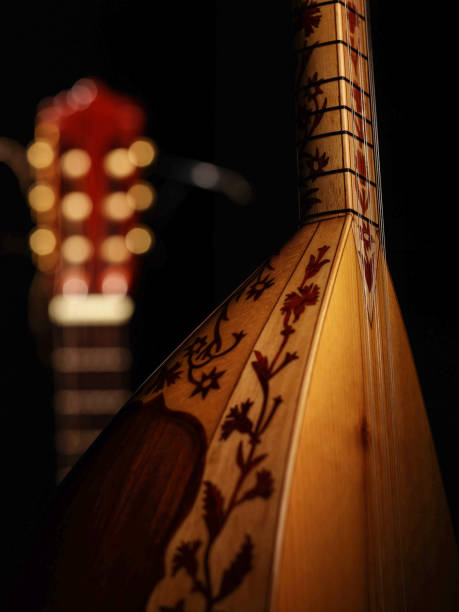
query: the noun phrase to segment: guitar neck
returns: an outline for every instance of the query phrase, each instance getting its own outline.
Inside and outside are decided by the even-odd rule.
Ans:
[[[131,355],[129,347],[128,325],[105,325],[63,326],[53,325],[54,344],[52,358],[55,386],[55,430],[57,461],[57,480],[60,481],[99,434],[103,430],[130,395],[130,375]]]
[[[134,306],[132,296],[138,271],[138,255],[147,252],[154,242],[150,228],[138,224],[141,212],[153,205],[154,189],[141,178],[142,170],[153,163],[156,155],[155,144],[142,136],[146,115],[137,102],[111,91],[101,83],[90,79],[81,79],[69,90],[43,102],[37,114],[34,140],[27,149],[27,158],[34,172],[35,182],[30,189],[28,197],[36,227],[29,240],[34,260],[43,278],[54,337],[52,360],[55,382],[56,441],[58,480],[62,478],[129,397],[130,357],[127,328]]]

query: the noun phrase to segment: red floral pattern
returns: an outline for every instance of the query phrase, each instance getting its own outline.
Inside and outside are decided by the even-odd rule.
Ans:
[[[368,138],[365,125],[365,97],[361,90],[351,82],[351,93],[353,130],[358,136],[360,140],[354,139],[354,161],[356,173],[354,184],[358,203],[364,216],[368,215],[371,197],[370,187],[368,181],[370,175],[368,153]],[[359,219],[357,223],[358,252],[368,293],[371,294],[374,288],[376,268],[376,256],[374,232],[367,220]],[[362,71],[362,66],[358,63],[363,61],[361,55],[363,51],[362,46],[363,35],[360,31],[361,25],[360,19],[357,14],[354,2],[348,2],[345,14],[349,43],[358,53],[349,50],[355,73],[359,75]]]
[[[302,0],[293,8],[293,28],[295,32],[302,30],[304,30],[305,36],[306,37],[313,33],[315,29],[319,27],[321,19],[321,15],[320,8],[315,5],[318,3],[313,0]]]
[[[274,492],[275,484],[271,471],[261,466],[268,457],[268,453],[259,451],[263,436],[282,404],[282,397],[278,395],[272,397],[272,380],[289,364],[299,358],[297,354],[286,350],[290,337],[295,331],[294,324],[303,316],[307,307],[317,304],[320,292],[319,285],[309,282],[331,260],[323,258],[330,247],[325,245],[318,249],[317,255],[311,254],[301,282],[296,291],[286,294],[280,311],[283,315],[279,346],[271,358],[258,350],[254,350],[254,359],[251,364],[261,389],[261,397],[258,415],[253,417],[255,402],[249,398],[240,404],[230,407],[221,427],[220,440],[224,442],[234,435],[240,436],[234,460],[239,474],[233,489],[226,499],[217,484],[208,480],[204,482],[203,505],[203,519],[207,534],[207,541],[195,540],[181,543],[177,548],[172,560],[171,576],[175,576],[180,571],[184,571],[191,580],[191,593],[201,593],[205,612],[213,612],[218,604],[237,589],[251,570],[255,561],[254,552],[255,546],[250,534],[246,534],[235,556],[223,572],[217,589],[210,558],[213,547],[230,517],[237,507],[257,498],[268,500]],[[171,609],[160,605],[159,611],[176,610],[185,611],[185,601],[182,597]],[[202,561],[197,557],[197,551],[204,545]]]
[[[298,137],[297,144],[297,152],[299,167],[299,179],[300,205],[303,210],[308,210],[312,205],[322,202],[318,195],[318,188],[312,185],[316,179],[324,170],[328,164],[330,158],[317,147],[314,155],[305,150],[308,141],[314,134],[321,122],[328,105],[328,101],[321,86],[322,82],[317,72],[307,78],[306,86],[301,86],[307,68],[308,62],[315,47],[313,44],[297,55],[298,63],[297,67],[296,102],[296,120]],[[317,3],[311,0],[298,0],[293,12],[294,32],[300,32],[306,45],[306,39],[319,27],[321,20],[321,10]]]

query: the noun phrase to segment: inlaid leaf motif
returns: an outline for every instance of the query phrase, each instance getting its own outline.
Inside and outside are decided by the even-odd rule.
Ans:
[[[286,295],[280,311],[285,314],[279,332],[278,344],[267,354],[255,349],[251,364],[262,390],[262,398],[252,419],[249,414],[254,402],[249,398],[237,405],[230,407],[221,425],[220,440],[224,442],[232,435],[239,434],[234,459],[238,474],[236,478],[216,484],[209,480],[204,481],[202,518],[208,533],[203,543],[198,539],[181,543],[176,550],[172,562],[172,577],[183,568],[191,579],[190,593],[198,594],[204,599],[202,612],[216,612],[216,606],[239,587],[253,568],[254,544],[250,535],[246,534],[239,551],[221,575],[219,588],[213,556],[222,552],[214,548],[230,516],[242,505],[255,499],[264,500],[271,498],[275,490],[275,481],[272,471],[261,466],[268,457],[268,452],[260,452],[264,434],[270,425],[283,402],[282,396],[273,394],[272,380],[286,367],[300,358],[297,351],[287,350],[291,335],[296,331],[289,318],[298,319],[307,306],[316,304],[319,294],[319,287],[315,284],[305,284],[308,278],[317,274],[323,265],[330,260],[323,258],[329,247],[324,245],[318,249],[317,255],[311,255],[305,269],[302,281],[297,290]],[[183,598],[170,608],[159,608],[164,612],[185,612]],[[218,486],[225,486],[227,501]],[[202,554],[197,554],[202,543],[203,549]]]
[[[316,3],[312,0],[302,0],[294,10],[293,21],[294,30],[297,31],[304,29],[304,33],[305,37],[309,36],[320,25],[321,15],[320,8],[315,6]]]
[[[241,433],[246,433],[250,434],[254,425],[251,420],[247,415],[253,403],[249,398],[247,401],[241,403],[241,406],[237,405],[231,408],[230,411],[222,425],[221,437],[219,438],[224,440],[228,438],[233,431],[238,431]]]
[[[294,322],[296,322],[304,311],[307,305],[312,305],[316,303],[319,295],[319,287],[315,284],[310,284],[303,288],[298,289],[299,293],[293,292],[287,294],[281,312],[285,313],[289,317],[292,313],[294,316]]]
[[[259,379],[262,384],[266,385],[271,375],[270,371],[268,358],[259,351],[255,350],[254,352],[256,360],[252,362],[252,366],[254,369]]]
[[[246,535],[245,539],[239,552],[227,570],[223,574],[220,589],[216,599],[220,600],[227,596],[241,584],[246,574],[252,569],[253,553],[253,544],[249,535]]]
[[[305,277],[303,283],[309,278],[310,278],[318,273],[322,267],[324,265],[330,261],[329,259],[323,259],[324,254],[325,254],[329,247],[327,246],[323,246],[318,249],[318,253],[317,257],[312,253],[305,271]]]
[[[264,469],[257,472],[256,477],[256,485],[244,494],[243,499],[244,500],[252,499],[256,497],[260,497],[266,499],[270,497],[273,491],[274,485],[274,481],[271,472],[268,470]]]
[[[179,380],[183,371],[179,368],[181,368],[181,362],[179,361],[173,365],[169,368],[166,366],[161,370],[157,378],[153,384],[152,389],[154,391],[160,391],[166,386],[168,387],[174,384],[178,380]]]
[[[172,574],[174,577],[180,569],[184,568],[189,575],[193,578],[195,577],[198,567],[198,562],[196,558],[196,553],[202,543],[199,539],[191,542],[183,542],[177,549],[173,559]]]
[[[224,510],[224,499],[218,487],[210,481],[206,481],[204,484],[205,486],[204,499],[204,518],[208,531],[210,540],[214,539],[220,531],[223,524]]]

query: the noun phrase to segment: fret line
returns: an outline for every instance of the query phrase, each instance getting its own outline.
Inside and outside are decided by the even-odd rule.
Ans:
[[[376,183],[372,181],[363,175],[350,168],[340,168],[326,171],[321,171],[320,173],[308,175],[304,180],[316,180],[328,176],[336,174],[349,173],[355,176],[359,179],[366,182],[376,188]],[[307,157],[303,154],[301,158]]]
[[[295,95],[312,87],[339,81],[344,81],[362,93],[370,99],[371,98],[370,94],[366,90],[361,87],[357,85],[345,76],[336,76],[316,81],[312,81],[307,84],[302,86],[295,89],[294,94]]]
[[[337,130],[339,131],[328,132],[320,134],[309,136],[307,140],[315,140],[335,136],[343,135],[347,135],[374,150],[374,145],[371,143],[346,130]],[[301,142],[296,144],[297,146],[302,143]]]
[[[312,115],[334,111],[341,110],[346,110],[350,112],[354,115],[361,119],[366,121],[367,124],[371,126],[372,124],[371,120],[367,119],[363,115],[359,114],[356,110],[351,108],[346,105],[337,105],[339,106],[327,107],[325,109],[313,110],[309,111],[309,114]]]
[[[93,372],[123,372],[129,370],[131,363],[131,354],[128,348],[120,347],[79,347],[63,346],[55,349],[52,354],[52,363],[55,371],[62,373]]]
[[[348,49],[360,56],[364,60],[368,61],[368,57],[355,48],[351,46],[348,42],[341,40],[332,40],[330,41],[322,42],[318,42],[308,46],[303,47],[297,50],[298,55],[299,54],[312,49],[329,46],[341,44],[345,46]]]
[[[326,0],[322,2],[318,2],[312,5],[310,8],[314,8],[329,5],[333,5],[338,4],[345,8],[357,16],[363,21],[365,22],[366,20],[365,16],[361,14],[342,0]]]
[[[348,208],[344,208],[342,209],[336,209],[313,213],[308,214],[303,217],[302,223],[306,223],[313,219],[317,217],[321,217],[335,215],[340,215],[350,213],[358,217],[367,222],[379,230],[379,223],[372,220],[354,209]]]

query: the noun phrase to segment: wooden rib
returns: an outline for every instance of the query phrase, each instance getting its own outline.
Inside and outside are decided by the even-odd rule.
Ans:
[[[345,217],[337,217],[321,223],[305,254],[297,260],[297,266],[270,317],[265,320],[262,331],[251,352],[251,360],[247,363],[219,421],[219,426],[209,445],[203,482],[215,482],[228,502],[238,478],[238,471],[235,459],[240,439],[237,434],[226,440],[220,439],[221,425],[231,408],[251,398],[254,404],[252,419],[256,420],[262,397],[260,386],[252,365],[255,350],[271,358],[279,343],[283,317],[281,310],[286,294],[297,289],[304,275],[304,270],[309,259],[323,244],[331,246],[326,256],[330,261],[314,279],[320,286],[320,303],[306,312],[304,318],[293,335],[288,350],[298,352],[299,358],[274,381],[270,401],[276,396],[284,398],[279,411],[264,434],[263,441],[257,448],[257,453],[269,453],[265,463],[259,467],[269,469],[274,479],[275,489],[269,500],[255,499],[248,504],[239,506],[228,520],[212,550],[211,569],[214,586],[219,583],[224,572],[236,554],[241,543],[248,534],[253,541],[256,561],[240,586],[221,604],[228,610],[264,610],[268,604],[272,558],[277,529],[279,507],[285,474],[285,466],[291,444],[291,436],[297,416],[297,396],[302,385],[302,372],[311,358],[311,352],[327,299],[327,288],[333,275],[339,241],[345,222]],[[146,610],[153,612],[160,606],[169,606],[181,597],[186,598],[187,609],[203,610],[202,594],[191,591],[189,579],[183,571],[173,576],[170,571],[175,553],[181,542],[197,541],[206,542],[206,527],[204,523],[202,506],[205,486],[202,486],[193,509],[171,541],[166,554],[166,566],[168,574],[152,593]],[[204,562],[204,544],[198,553],[200,567]],[[249,485],[253,486],[254,474]]]
[[[388,363],[383,367],[384,389],[372,389],[376,405],[370,406],[365,369],[365,329],[370,329],[374,371],[379,357],[375,344],[376,326],[368,328],[354,243],[350,234],[333,293],[306,397],[306,407],[290,489],[285,500],[287,506],[278,563],[273,581],[275,589],[271,610],[346,611],[372,610],[452,611],[458,607],[458,562],[453,533],[420,391],[406,335],[392,288],[389,297],[392,346],[384,346],[392,353],[396,393],[389,398]],[[383,288],[384,263],[380,261],[379,290]],[[380,312],[382,328],[386,321]]]

